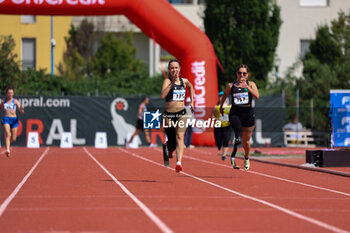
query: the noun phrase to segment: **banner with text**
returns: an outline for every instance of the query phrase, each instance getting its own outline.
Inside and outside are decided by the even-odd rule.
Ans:
[[[332,134],[332,145],[335,147],[350,147],[350,90],[330,90],[330,116],[332,120],[332,127],[333,125]]]
[[[36,97],[30,96],[18,96],[14,98],[17,98],[23,106],[25,110],[24,114],[17,113],[20,123],[17,134],[17,141],[12,145],[22,146],[26,146],[29,132],[38,132],[40,145],[43,146],[59,146],[62,134],[69,131],[72,135],[73,146],[94,146],[95,140],[96,132],[105,132],[107,136],[108,146],[121,146],[125,145],[127,138],[136,130],[136,125],[138,108],[142,100],[142,97],[86,97],[78,96],[62,97],[40,96]],[[267,96],[255,101],[256,127],[252,140],[252,146],[281,146],[283,143],[283,136],[282,129],[284,121],[284,110],[282,107],[282,96]],[[154,98],[151,97],[149,105],[147,107],[148,111],[156,111],[163,112],[165,107],[165,102],[158,97]],[[152,144],[156,144],[160,145],[166,140],[162,129],[151,129],[151,136]],[[138,140],[139,144],[146,145],[146,141],[142,132],[133,140]],[[1,145],[4,145],[4,134],[2,127],[1,138]],[[0,117],[3,117],[4,113],[2,110]],[[0,101],[4,101],[4,96],[2,96]]]

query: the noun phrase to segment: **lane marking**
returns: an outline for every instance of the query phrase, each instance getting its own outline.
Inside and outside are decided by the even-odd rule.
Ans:
[[[173,231],[156,215],[143,203],[132,193],[114,176],[90,153],[84,146],[83,148],[84,150],[87,154],[104,172],[122,189],[136,204],[156,225],[162,232],[169,233],[173,233]]]
[[[270,207],[287,214],[299,219],[300,219],[331,231],[339,233],[350,233],[350,232],[337,227],[307,216],[300,214],[288,209],[269,202],[256,198],[252,196],[241,193],[232,189],[227,188],[218,184],[211,182],[195,176],[185,172],[181,172],[181,174],[185,175],[192,178],[202,182],[218,188],[234,194],[247,199],[257,202]],[[173,171],[173,168],[168,167],[164,167],[164,165],[143,157],[124,149],[118,148],[120,150],[125,153],[129,154],[135,157],[159,166],[169,169]]]
[[[7,210],[8,212],[11,211],[13,212],[20,211],[75,211],[118,211],[122,210],[129,211],[139,211],[139,207],[109,207],[111,208],[103,207],[78,207],[74,208],[70,207],[41,207],[33,208],[35,207],[21,208],[13,208],[9,207]],[[267,212],[271,212],[276,211],[270,208],[253,208],[245,207],[247,208],[223,207],[216,208],[202,207],[156,207],[151,209],[155,210],[178,211],[184,210],[189,211],[215,211],[213,212],[220,211],[251,211]],[[316,213],[317,212],[338,213],[349,213],[350,210],[345,210],[323,209],[308,209],[298,208],[293,211],[300,211],[311,212]]]
[[[49,207],[47,208],[43,207],[41,208],[8,208],[7,212],[8,211],[14,211],[12,212],[19,211],[83,211],[81,210],[88,211],[94,210],[99,211],[99,210],[104,211],[113,210],[117,211],[121,210],[134,211],[139,211],[139,207],[113,207],[109,208],[103,207],[100,208],[96,207],[77,208],[63,207]],[[246,211],[256,211],[254,210],[265,212],[271,212],[275,210],[264,208],[229,208],[231,207],[223,208],[215,208],[199,207],[201,208],[195,207],[157,207],[151,209],[158,210],[163,210],[176,211],[180,210],[203,211],[218,211],[216,210],[229,211],[237,210]],[[329,210],[325,210],[325,211],[329,212]]]
[[[20,199],[45,199],[43,198],[50,199],[79,199],[86,198],[84,199],[93,198],[128,198],[124,195],[59,195],[55,196],[45,195],[22,195],[15,198]],[[167,198],[171,199],[176,198],[191,199],[189,198],[198,199],[242,199],[241,197],[225,196],[205,196],[193,195],[189,196],[183,195],[185,196],[171,195],[150,195],[152,196],[144,195],[139,195],[137,196],[144,199],[148,198],[149,199]],[[324,201],[331,200],[350,200],[347,198],[321,197],[299,197],[284,195],[283,197],[279,196],[280,197],[272,196],[258,196],[262,199],[285,200],[326,200]],[[0,195],[0,198],[5,197]]]
[[[22,187],[26,182],[38,165],[47,154],[49,150],[49,147],[46,148],[46,149],[34,165],[31,169],[23,179],[17,186],[14,190],[6,199],[1,205],[0,208],[0,218],[2,215],[10,203],[15,197]]]
[[[343,195],[350,197],[350,193],[343,192],[331,189],[318,186],[304,183],[303,182],[295,181],[279,177],[262,173],[254,171],[249,170],[247,171],[241,170],[242,172],[246,172],[262,176],[287,182],[301,185],[317,189],[326,191]],[[234,169],[231,166],[222,164],[221,164],[214,162],[191,157],[185,155],[182,157],[189,159],[215,165],[224,167],[229,168],[232,170]]]
[[[350,197],[350,193],[348,193],[331,189],[318,186],[304,183],[303,182],[295,181],[279,177],[262,173],[250,170],[246,171],[240,169],[239,171],[246,172],[247,172],[258,175],[267,177],[273,179],[275,179],[287,182],[309,187],[321,190],[339,194],[344,195]],[[183,158],[185,158],[197,161],[222,167],[229,168],[232,170],[233,170],[231,166],[210,161],[201,159],[195,158],[185,155],[183,155]],[[203,150],[204,153],[212,155],[212,153],[211,153],[204,151]],[[154,150],[161,151],[157,149],[156,149]]]

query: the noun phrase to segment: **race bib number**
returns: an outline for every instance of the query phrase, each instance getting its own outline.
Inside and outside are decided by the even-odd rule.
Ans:
[[[174,90],[173,93],[173,100],[176,101],[183,101],[185,98],[185,90]]]
[[[221,121],[225,121],[225,122],[229,121],[228,115],[226,114],[225,113],[223,117],[220,113],[220,119]]]
[[[249,103],[249,99],[248,92],[244,92],[242,93],[234,93],[233,96],[234,104],[238,105],[247,104]]]

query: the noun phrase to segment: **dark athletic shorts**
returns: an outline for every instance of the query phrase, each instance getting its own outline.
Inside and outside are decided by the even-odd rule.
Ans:
[[[136,128],[142,131],[144,130],[143,127],[143,120],[139,119],[137,119],[136,126]]]
[[[185,107],[183,110],[176,112],[172,113],[171,111],[171,113],[166,111],[164,111],[163,115],[163,119],[165,117],[169,119],[174,122],[178,121],[179,119],[187,113]]]
[[[238,116],[242,124],[242,127],[250,127],[255,125],[255,115],[254,111],[252,107],[238,107],[232,106],[230,111],[229,116],[233,115]]]

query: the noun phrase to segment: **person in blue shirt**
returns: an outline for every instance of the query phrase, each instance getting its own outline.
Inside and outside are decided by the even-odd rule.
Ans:
[[[7,88],[5,92],[6,94],[6,98],[1,102],[0,106],[0,110],[4,109],[4,116],[1,121],[2,126],[3,125],[5,133],[5,140],[6,152],[5,152],[8,157],[10,157],[10,145],[11,143],[16,141],[17,135],[17,128],[19,124],[18,118],[16,114],[16,109],[18,108],[22,114],[24,114],[24,110],[22,106],[17,99],[14,98],[14,89],[9,87],[10,88]]]

